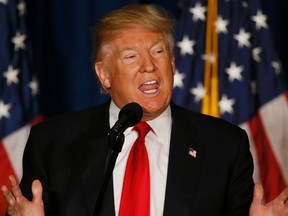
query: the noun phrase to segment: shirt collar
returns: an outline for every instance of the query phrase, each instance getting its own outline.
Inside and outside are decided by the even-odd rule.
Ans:
[[[158,138],[165,139],[165,137],[170,137],[172,121],[171,113],[171,109],[169,105],[167,108],[161,115],[154,119],[150,121],[147,121],[147,122],[151,127]],[[115,124],[118,119],[118,115],[120,111],[120,110],[113,101],[112,99],[111,101],[109,111],[110,115],[109,118],[110,128]],[[129,127],[124,133],[124,134],[128,134],[132,129],[132,127]],[[165,125],[165,127],[162,126]]]

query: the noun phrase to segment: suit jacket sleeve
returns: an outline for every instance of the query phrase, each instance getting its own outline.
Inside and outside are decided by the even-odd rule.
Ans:
[[[248,215],[249,210],[252,200],[254,183],[252,178],[253,168],[253,162],[252,157],[249,150],[249,145],[248,138],[245,132],[243,131],[238,148],[237,156],[233,164],[233,168],[231,170],[231,176],[229,180],[227,195],[226,211],[226,215]]]

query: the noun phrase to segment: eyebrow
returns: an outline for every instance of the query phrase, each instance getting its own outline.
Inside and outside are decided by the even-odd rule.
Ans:
[[[165,44],[165,40],[163,39],[159,39],[152,41],[151,45],[149,46],[149,50],[150,49],[154,46],[158,44],[163,43]],[[119,53],[121,53],[128,50],[132,50],[136,49],[137,46],[135,45],[130,45],[132,46],[128,46],[123,48],[119,50]]]
[[[163,39],[156,39],[158,40],[154,40],[151,45],[150,48],[151,48],[156,45],[160,43],[163,43],[165,46],[165,40]]]

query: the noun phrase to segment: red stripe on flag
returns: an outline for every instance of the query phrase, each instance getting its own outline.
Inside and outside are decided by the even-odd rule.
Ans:
[[[265,193],[265,200],[268,202],[274,199],[286,186],[285,180],[275,156],[271,147],[270,142],[267,136],[261,119],[259,115],[257,115],[249,121],[248,125],[251,131],[251,136],[254,143],[257,156],[260,175],[261,182],[263,186]]]
[[[2,142],[0,140],[0,162],[1,160],[0,167],[1,172],[0,179],[0,186],[5,185],[10,189],[10,183],[8,177],[9,176],[11,175],[16,176],[16,175],[12,166],[10,162],[9,158]],[[0,200],[0,216],[5,215],[5,213],[7,206],[3,196],[1,193]]]
[[[30,123],[31,126],[33,126],[37,124],[43,120],[44,119],[42,115],[38,115],[40,116],[36,116]]]

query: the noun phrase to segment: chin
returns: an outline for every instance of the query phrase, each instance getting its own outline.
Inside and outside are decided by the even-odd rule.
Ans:
[[[146,105],[142,106],[145,117],[146,116],[151,120],[155,118],[161,114],[163,112],[164,112],[168,105],[164,106],[166,105],[160,104],[162,105],[156,104],[144,104]]]

